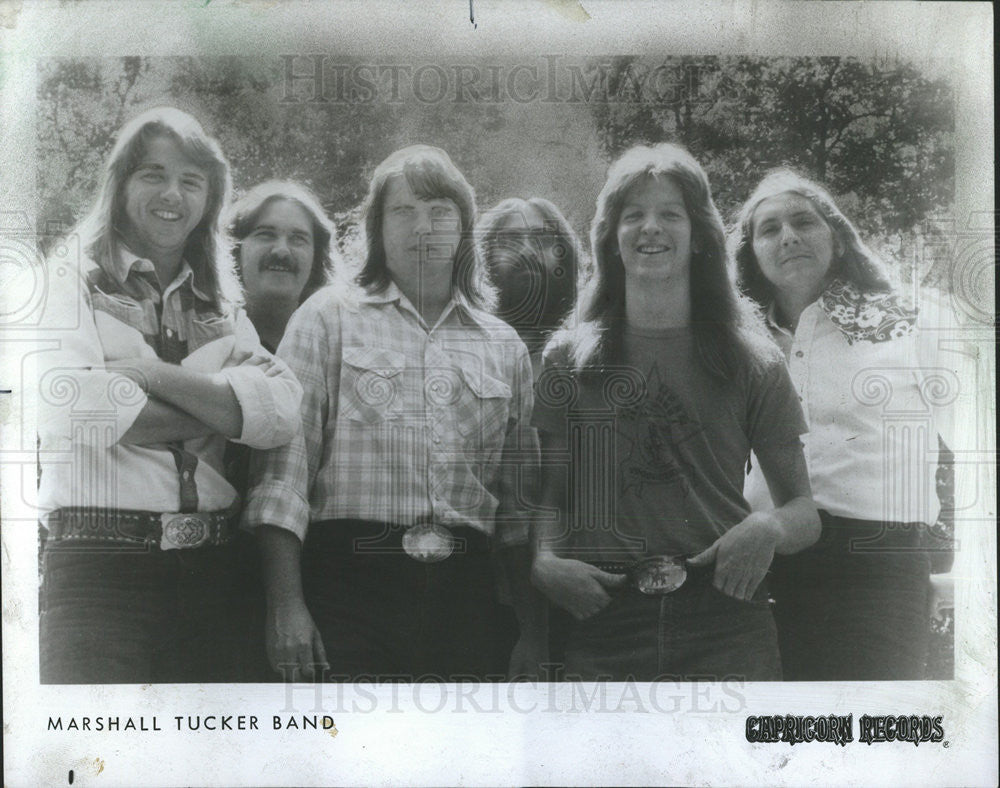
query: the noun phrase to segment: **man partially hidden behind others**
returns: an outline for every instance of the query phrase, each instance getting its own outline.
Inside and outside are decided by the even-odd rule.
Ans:
[[[256,185],[236,202],[229,217],[229,229],[234,245],[233,252],[245,290],[248,315],[259,333],[263,345],[273,351],[279,344],[291,315],[304,300],[331,281],[339,257],[334,243],[335,229],[316,196],[305,185],[292,181],[271,180]]]
[[[303,184],[293,181],[269,180],[251,187],[232,207],[227,222],[238,274],[244,285],[247,313],[266,349],[274,353],[282,338],[289,319],[299,305],[320,288],[330,283],[339,258],[334,241],[335,228],[315,194]],[[274,679],[266,658],[264,642],[264,592],[258,552],[252,534],[244,532],[238,546],[240,568],[235,615],[240,618],[241,644],[238,655],[240,679],[251,683]],[[248,447],[233,443],[227,448],[226,459],[228,477],[245,500],[247,494],[250,453]]]
[[[474,191],[443,150],[421,145],[397,151],[376,168],[364,206],[367,252],[354,292],[325,288],[306,301],[292,317],[278,351],[303,383],[302,434],[287,447],[255,456],[245,525],[258,531],[267,587],[267,638],[270,663],[289,678],[315,676],[315,666],[328,667],[331,678],[436,676],[452,680],[505,672],[493,644],[498,613],[490,557],[495,548],[526,543],[526,517],[517,504],[527,473],[521,460],[536,456],[529,425],[532,396],[529,354],[514,330],[488,313],[494,299],[472,236],[475,217]]]

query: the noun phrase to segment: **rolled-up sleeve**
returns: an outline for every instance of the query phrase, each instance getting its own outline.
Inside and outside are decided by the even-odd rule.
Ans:
[[[255,450],[252,454],[249,480],[250,492],[243,514],[242,527],[250,531],[263,524],[280,527],[290,531],[303,542],[308,528],[310,509],[305,488],[307,475],[305,444],[301,424],[288,444],[264,451]]]
[[[97,444],[117,443],[133,424],[149,400],[142,388],[126,376],[104,370],[104,352],[87,290],[77,270],[59,272],[49,271],[49,287],[37,337],[43,349],[39,355],[38,384],[38,430],[43,443],[47,448],[68,448],[70,443]]]
[[[243,423],[241,435],[237,441],[256,449],[270,449],[288,443],[293,437],[299,425],[302,388],[293,372],[283,360],[267,352],[260,344],[257,334],[245,313],[240,310],[236,323],[236,343],[233,353],[234,357],[246,357],[239,365],[222,368],[221,373],[230,385],[241,407]],[[273,365],[271,374],[264,374],[262,363]],[[246,348],[252,348],[248,357]]]
[[[304,385],[298,388],[300,396],[296,399],[295,430],[290,441],[284,445],[253,452],[250,471],[250,491],[243,518],[243,527],[250,530],[264,524],[280,527],[295,533],[301,541],[305,539],[310,517],[310,492],[319,461],[327,410],[326,369],[331,353],[328,327],[323,315],[307,301],[295,314],[289,324],[277,356]]]

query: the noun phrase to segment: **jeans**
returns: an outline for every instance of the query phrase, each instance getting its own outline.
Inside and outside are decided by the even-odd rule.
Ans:
[[[822,511],[823,534],[817,545],[799,554],[776,559],[772,573],[772,591],[776,601],[775,613],[786,680],[823,681],[922,680],[930,638],[929,599],[930,556],[912,548],[918,543],[919,529],[912,526],[883,529],[883,523],[845,519]],[[881,533],[886,537],[877,542],[869,538]]]
[[[406,680],[431,676],[446,680],[502,678],[506,671],[509,652],[501,657],[498,642],[504,637],[503,614],[496,598],[494,575],[485,535],[477,546],[471,538],[467,549],[436,563],[420,563],[398,548],[401,531],[384,524],[351,520],[336,520],[311,524],[303,550],[303,585],[307,606],[322,637],[332,680],[367,678]],[[383,551],[359,550],[355,540],[375,537],[388,534],[379,544]],[[470,529],[451,529],[455,535],[476,537]]]
[[[778,651],[775,626],[766,593],[759,594],[759,600],[743,601],[725,595],[712,586],[710,570],[689,570],[688,578],[678,590],[661,596],[645,595],[630,587],[613,591],[610,604],[596,615],[582,621],[574,621],[564,614],[555,636],[562,641],[560,652],[565,664],[565,680],[649,681],[658,680],[680,681],[738,679],[748,681],[773,681],[781,679],[781,662]]]
[[[234,614],[238,621],[238,634],[236,659],[237,681],[247,683],[266,683],[280,681],[282,677],[270,667],[265,647],[265,609],[266,605],[263,569],[259,552],[254,535],[241,530],[236,536],[236,602]]]
[[[234,553],[231,544],[170,551],[123,549],[106,544],[88,550],[49,541],[44,550],[40,629],[40,682],[60,684],[224,682],[236,681],[234,645],[237,634],[238,618],[233,615]]]

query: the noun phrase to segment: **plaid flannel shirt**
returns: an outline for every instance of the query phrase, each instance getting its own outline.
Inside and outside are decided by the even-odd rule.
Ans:
[[[302,431],[288,446],[254,454],[244,526],[251,529],[264,523],[289,529],[303,540],[309,523],[330,519],[357,518],[409,526],[422,522],[475,527],[505,545],[527,541],[526,501],[537,470],[537,438],[529,423],[533,401],[531,368],[527,350],[515,331],[501,321],[454,298],[431,329],[394,283],[382,291],[348,299],[329,287],[312,296],[292,317],[278,351],[303,384]]]

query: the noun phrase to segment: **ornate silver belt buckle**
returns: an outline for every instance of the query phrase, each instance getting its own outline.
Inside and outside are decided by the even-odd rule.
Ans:
[[[162,533],[160,544],[160,550],[197,548],[209,539],[209,527],[205,519],[195,514],[161,514]]]
[[[686,580],[687,574],[685,566],[682,560],[664,556],[655,556],[638,562],[630,572],[632,583],[641,593],[649,595],[662,595],[670,593],[680,588]]]
[[[402,536],[402,546],[405,553],[416,560],[425,563],[431,563],[441,561],[449,557],[454,550],[455,540],[450,531],[445,527],[435,523],[423,523],[411,527]]]

